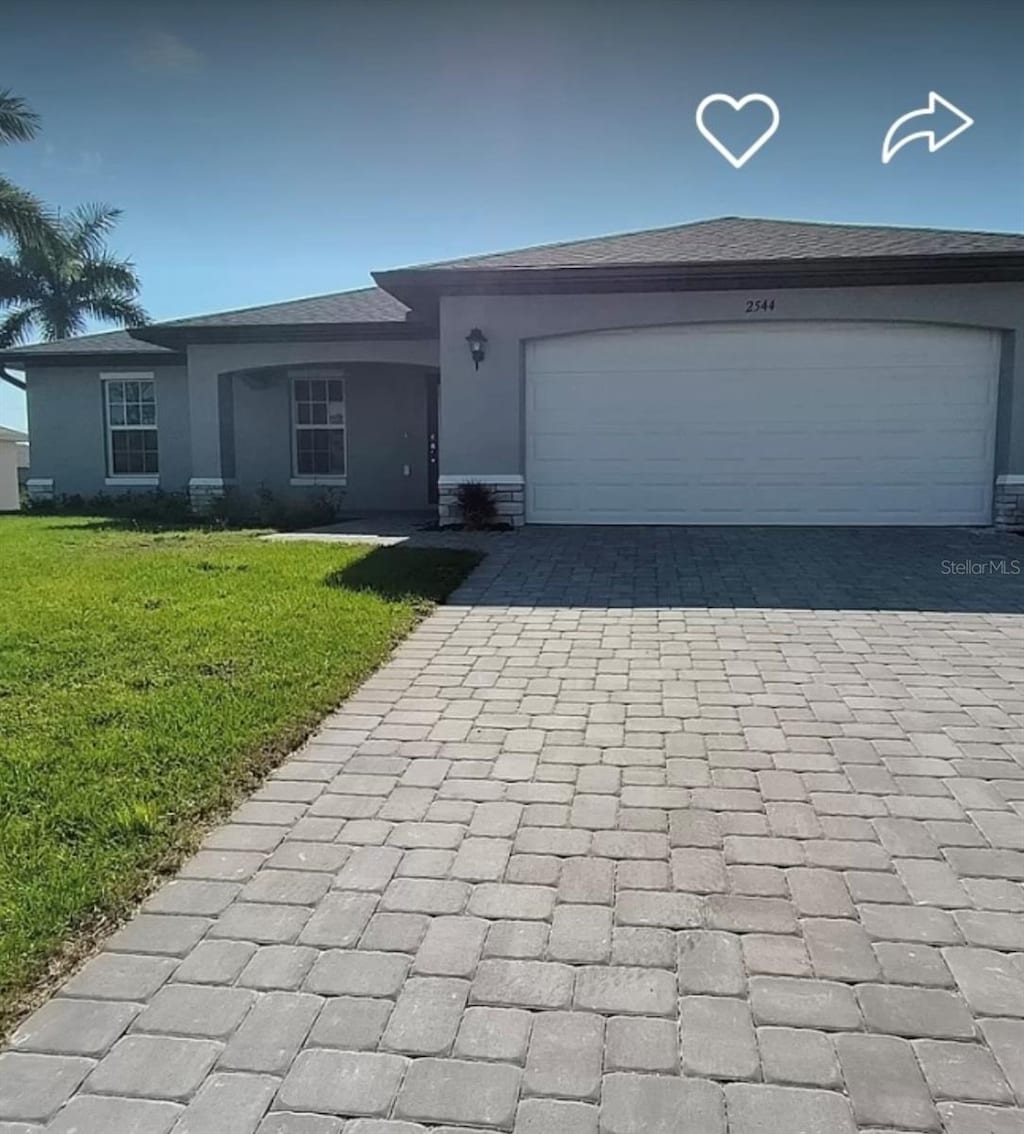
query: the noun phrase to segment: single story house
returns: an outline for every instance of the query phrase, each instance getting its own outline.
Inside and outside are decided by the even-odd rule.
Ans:
[[[28,434],[0,425],[0,512],[17,510],[20,506],[21,471],[28,465]]]
[[[347,511],[439,509],[442,520],[455,518],[455,489],[466,480],[493,485],[503,513],[516,524],[726,524],[1013,525],[1024,521],[1024,235],[725,218],[372,273],[378,286],[3,351],[0,360],[27,374],[34,497],[148,489],[185,490],[200,503],[230,487],[285,495],[339,489]]]

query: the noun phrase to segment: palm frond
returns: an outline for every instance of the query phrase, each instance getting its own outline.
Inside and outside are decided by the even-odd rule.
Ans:
[[[75,290],[83,294],[108,294],[117,295],[127,299],[135,299],[140,289],[140,282],[131,262],[126,260],[120,260],[106,254],[102,256],[87,259],[79,267],[75,282]]]
[[[40,290],[37,279],[16,260],[9,257],[0,256],[0,307],[17,303],[29,303],[39,298]]]
[[[37,310],[33,305],[24,305],[8,313],[0,322],[0,349],[6,349],[26,341],[30,336],[36,322]]]
[[[37,319],[42,331],[42,337],[47,341],[55,341],[72,337],[85,332],[88,326],[86,316],[87,312],[81,308],[66,302],[62,297],[56,297],[39,304]]]
[[[34,195],[18,187],[0,174],[0,235],[9,237],[18,243],[29,243],[50,238],[53,234],[52,219],[43,205]]]
[[[1,89],[0,94],[0,144],[11,142],[31,140],[37,134],[40,124],[39,115],[34,112],[22,98],[13,95],[9,89]]]
[[[133,300],[115,296],[97,296],[83,303],[83,310],[90,314],[95,318],[124,327],[142,326],[148,322],[148,315],[142,306]]]
[[[74,251],[82,256],[99,255],[104,252],[104,237],[113,230],[122,214],[122,210],[99,203],[92,203],[80,206],[67,216],[62,218],[60,227]]]
[[[87,330],[92,320],[124,326],[140,325],[148,319],[138,300],[139,282],[133,263],[108,251],[104,238],[115,226],[121,212],[103,204],[84,206],[48,225],[37,239],[19,239],[11,257],[0,257],[0,311],[6,302],[17,310],[31,309],[33,327],[46,342],[66,338]]]
[[[40,281],[48,281],[61,277],[67,273],[67,266],[75,261],[67,246],[56,233],[46,232],[40,238],[29,241],[20,241],[17,246],[13,258],[21,270],[28,276]]]

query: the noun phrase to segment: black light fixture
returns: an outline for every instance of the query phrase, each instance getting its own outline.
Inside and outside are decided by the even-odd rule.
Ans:
[[[481,362],[485,357],[485,349],[487,342],[487,338],[478,327],[474,327],[466,337],[475,369],[478,370]]]

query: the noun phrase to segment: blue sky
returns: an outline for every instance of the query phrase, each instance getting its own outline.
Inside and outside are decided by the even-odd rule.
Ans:
[[[1018,76],[1024,5],[1008,0],[538,0],[249,0],[58,3],[54,0],[6,0],[0,78],[44,116],[40,140],[0,150],[0,169],[55,205],[104,200],[126,210],[114,246],[136,260],[151,317],[167,318],[365,285],[370,269],[728,214],[1007,230],[1024,229],[1024,88]],[[781,107],[780,131],[741,171],[734,170],[696,131],[692,115],[700,99],[714,91],[768,93]],[[933,88],[975,117],[976,125],[935,155],[915,143],[883,167],[878,155],[890,121],[924,104]],[[725,139],[742,150],[756,131],[752,119],[723,110],[714,118]],[[17,426],[23,419],[19,396],[1,387],[0,422]]]

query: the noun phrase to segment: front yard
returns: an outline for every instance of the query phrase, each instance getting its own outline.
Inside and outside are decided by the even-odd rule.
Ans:
[[[365,548],[326,543],[266,542],[247,534],[191,531],[131,532],[99,519],[0,516],[0,1035],[28,993],[84,949],[92,936],[139,897],[156,872],[167,869],[191,846],[209,819],[230,804],[375,667],[432,603],[444,599],[477,561],[471,552]]]

